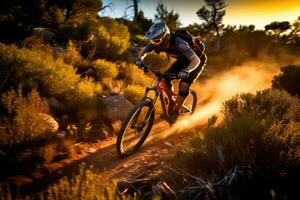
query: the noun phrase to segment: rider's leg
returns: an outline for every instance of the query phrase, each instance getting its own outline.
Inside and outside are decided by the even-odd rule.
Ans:
[[[190,87],[197,78],[198,78],[202,71],[206,63],[206,61],[207,59],[205,54],[203,54],[200,58],[201,62],[197,68],[193,71],[192,71],[187,79],[182,79],[179,84],[179,93],[176,99],[175,107],[174,108],[172,114],[171,112],[170,120],[173,124],[176,121],[179,115],[179,112],[186,99],[189,94],[189,89]]]
[[[172,73],[176,74],[179,73],[179,72],[182,68],[183,63],[182,59],[178,59],[170,66],[171,67],[164,72],[167,73]],[[173,91],[174,91],[174,88],[172,82],[171,84],[171,79],[166,78],[165,80],[167,87]]]
[[[189,94],[190,84],[184,81],[180,81],[179,86],[179,91],[178,95],[176,99],[174,110],[175,111],[179,113],[181,108]]]

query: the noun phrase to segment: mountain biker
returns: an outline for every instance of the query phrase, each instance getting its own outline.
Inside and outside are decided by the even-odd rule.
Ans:
[[[189,94],[189,90],[191,85],[198,77],[202,71],[206,63],[207,57],[204,52],[204,44],[194,37],[190,35],[187,31],[176,31],[171,33],[165,22],[160,22],[153,24],[149,30],[143,38],[151,41],[144,47],[142,47],[138,53],[138,57],[136,61],[137,66],[142,64],[142,58],[149,52],[154,51],[157,53],[164,52],[171,57],[176,58],[176,60],[166,72],[167,73],[174,73],[178,74],[178,78],[182,80],[179,83],[179,90],[177,98],[175,103],[174,110],[171,110],[169,114],[170,117],[169,122],[174,123],[178,119],[180,109]],[[174,89],[170,79],[164,79],[169,89]]]

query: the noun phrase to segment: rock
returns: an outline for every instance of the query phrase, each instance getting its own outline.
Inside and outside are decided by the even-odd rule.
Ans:
[[[57,137],[62,139],[66,137],[67,136],[67,132],[66,131],[62,131],[57,133]]]
[[[117,120],[121,120],[125,118],[131,110],[133,108],[133,104],[127,100],[124,96],[120,95],[113,95],[115,96],[111,96],[103,98],[102,102],[104,106],[103,111],[103,117],[104,117],[109,120],[113,121]]]
[[[94,153],[98,150],[92,147],[90,149],[89,147],[88,153]]]
[[[51,133],[56,133],[58,130],[59,126],[57,121],[50,115],[43,113],[39,113],[38,116],[40,118],[41,122],[43,125],[43,129],[46,129],[43,131]]]

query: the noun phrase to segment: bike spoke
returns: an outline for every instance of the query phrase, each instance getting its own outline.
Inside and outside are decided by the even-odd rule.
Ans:
[[[123,138],[122,146],[124,150],[125,151],[129,151],[133,149],[140,140],[144,133],[145,129],[146,126],[147,128],[147,124],[150,115],[146,113],[148,113],[150,108],[145,106],[137,111],[135,114],[135,116],[131,119],[129,123],[129,127],[126,128]]]

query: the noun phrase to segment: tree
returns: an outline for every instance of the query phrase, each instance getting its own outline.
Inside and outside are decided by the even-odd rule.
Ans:
[[[281,73],[273,78],[272,83],[272,87],[274,88],[286,90],[289,93],[293,95],[298,95],[296,96],[300,97],[300,86],[299,82],[300,78],[300,65],[289,65],[284,67],[283,67],[279,70],[281,70]]]
[[[167,7],[160,2],[159,2],[156,9],[155,20],[158,21],[165,21],[168,26],[171,29],[169,30],[174,30],[180,26],[181,24],[179,20],[179,14],[174,11],[173,9],[170,11],[168,11]]]
[[[133,14],[133,21],[137,21],[138,16],[139,12],[138,6],[139,2],[139,0],[126,0],[126,7],[123,18],[127,18],[132,17]]]
[[[291,33],[289,34],[288,41],[287,43],[293,46],[300,46],[300,15],[298,18],[293,24],[291,29],[292,29]]]
[[[0,0],[0,26],[4,28],[0,32],[0,41],[9,42],[17,42],[23,39],[32,33],[33,28],[39,27],[50,28],[55,29],[66,22],[76,22],[85,21],[85,19],[89,19],[97,16],[102,7],[102,0],[38,0],[34,1],[12,0]]]
[[[223,18],[225,15],[225,6],[226,8],[225,0],[205,0],[205,2],[206,6],[201,7],[197,12],[198,17],[202,20],[204,21],[203,25],[205,29],[209,32],[214,31],[217,37],[216,47],[216,51],[219,52],[220,48],[221,36],[221,32],[223,28]]]
[[[275,35],[279,37],[280,35],[281,34],[291,28],[291,26],[289,22],[287,21],[280,22],[274,21],[276,22],[273,22],[265,26],[265,30],[270,32],[270,33]]]
[[[102,1],[100,0],[73,0],[72,3],[68,20],[68,22],[74,23],[78,23],[88,20],[95,18],[98,16],[98,12],[101,11],[102,5]]]

